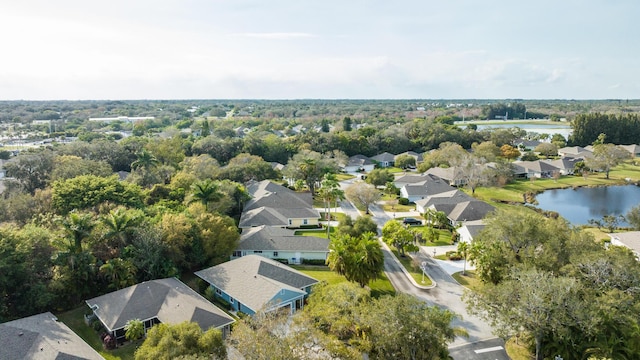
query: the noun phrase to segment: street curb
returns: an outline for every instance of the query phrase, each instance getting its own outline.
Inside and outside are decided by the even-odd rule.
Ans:
[[[401,269],[405,275],[410,281],[414,287],[425,290],[434,289],[437,285],[436,281],[431,278],[428,273],[424,272],[425,275],[431,280],[432,284],[428,286],[419,285],[400,262],[395,255],[390,249],[386,243],[379,237],[379,241],[386,250],[389,251],[392,257],[396,263]]]

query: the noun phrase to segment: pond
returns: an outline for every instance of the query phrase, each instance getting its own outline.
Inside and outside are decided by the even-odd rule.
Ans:
[[[640,187],[635,185],[621,185],[619,186],[570,188],[564,189],[548,190],[535,196],[538,203],[537,207],[541,209],[555,211],[574,225],[588,224],[589,219],[601,220],[604,215],[624,215],[633,207],[640,205]],[[628,223],[621,223],[620,226],[628,226]]]
[[[566,123],[550,124],[541,124],[521,123],[523,124],[512,123],[498,124],[495,123],[491,124],[477,124],[477,130],[493,129],[500,128],[510,128],[517,127],[524,130],[528,132],[532,132],[540,134],[548,134],[551,136],[554,134],[561,134],[566,140],[571,133],[572,133],[572,129],[570,125]],[[466,127],[466,125],[459,124],[458,126],[462,127]]]

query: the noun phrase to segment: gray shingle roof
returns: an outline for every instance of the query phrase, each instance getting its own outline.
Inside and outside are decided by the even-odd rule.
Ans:
[[[405,190],[408,195],[415,196],[428,196],[451,191],[456,189],[451,186],[445,181],[439,177],[431,174],[423,175],[423,180],[422,182],[405,185]]]
[[[278,262],[256,255],[248,255],[194,273],[199,277],[223,291],[255,311],[266,308],[271,300],[283,289],[305,295],[301,288],[312,285],[318,281],[296,270]]]
[[[471,200],[473,201],[468,201],[457,204],[453,210],[448,214],[448,218],[454,221],[470,221],[483,219],[485,217],[491,212],[495,210],[495,207],[485,202],[477,200]]]
[[[373,165],[374,163],[371,159],[363,155],[358,154],[358,155],[351,156],[348,160],[346,167],[347,166],[356,166]]]
[[[104,359],[99,354],[63,323],[58,321],[52,313],[44,313],[0,324],[0,359],[91,359]]]
[[[278,226],[288,226],[288,219],[316,219],[320,217],[319,212],[312,207],[313,201],[310,193],[298,193],[278,184],[267,180],[251,184],[246,188],[253,198],[247,202],[245,206],[239,222],[239,227],[248,227],[261,225]]]
[[[420,200],[415,201],[416,205],[419,205],[425,208],[435,204],[456,204],[461,202],[473,200],[473,198],[461,191],[456,189],[450,191],[432,195]]]
[[[302,236],[294,235],[294,231],[280,228],[264,226],[249,228],[243,231],[237,250],[244,250],[281,251],[301,251],[324,252],[328,252],[329,239],[311,236]]]
[[[394,162],[396,156],[388,152],[384,152],[384,153],[379,154],[372,157],[371,159],[380,162]]]
[[[234,320],[221,310],[183,283],[174,278],[168,278],[144,282],[85,301],[88,306],[95,309],[94,312],[109,330],[114,330],[123,328],[128,320],[137,318],[143,320],[156,318],[164,323],[179,323],[185,321],[195,321],[205,330],[214,327],[218,328],[233,322]],[[202,316],[197,318],[196,314]]]

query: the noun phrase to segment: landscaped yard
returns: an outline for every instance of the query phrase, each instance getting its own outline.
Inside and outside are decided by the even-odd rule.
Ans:
[[[326,227],[325,229],[311,230],[298,230],[294,232],[294,235],[305,236],[311,236],[323,238],[327,238],[327,234]],[[334,233],[335,231],[335,227],[330,227],[330,233]]]
[[[436,232],[436,236],[435,241],[429,241],[429,227],[423,225],[421,226],[410,226],[409,229],[411,231],[418,232],[422,232],[422,239],[427,242],[421,245],[432,246],[443,246],[452,244],[452,235],[450,231],[443,229],[434,229]]]
[[[530,192],[536,193],[551,189],[587,186],[597,186],[625,184],[627,179],[634,181],[640,181],[640,166],[634,165],[632,161],[615,167],[610,173],[610,179],[607,180],[604,173],[590,173],[586,179],[581,176],[562,176],[559,180],[549,179],[537,179],[533,180],[525,179],[516,181],[503,187],[480,187],[476,189],[475,196],[480,199],[498,201],[523,203],[523,194]]]
[[[84,321],[84,314],[89,311],[88,307],[84,305],[80,307],[57,315],[58,319],[69,327],[73,331],[77,334],[87,343],[102,355],[107,360],[122,360],[133,359],[135,351],[142,341],[129,342],[122,346],[114,350],[105,350],[99,337],[99,333],[92,328],[86,325]]]
[[[420,264],[415,262],[412,257],[408,256],[402,257],[394,247],[390,247],[393,253],[407,271],[412,276],[416,283],[420,285],[427,286],[431,285],[432,283],[431,279],[427,276],[423,276],[423,272],[420,268]]]
[[[325,266],[294,265],[292,267],[320,281],[325,281],[329,284],[336,284],[342,282],[347,281],[345,277],[336,273]],[[382,278],[371,282],[369,285],[372,296],[377,297],[387,294],[391,295],[395,295],[395,290],[386,276],[382,273]]]
[[[480,289],[483,285],[480,279],[479,280],[473,270],[467,270],[463,276],[461,272],[457,272],[451,275],[458,283],[473,291]]]

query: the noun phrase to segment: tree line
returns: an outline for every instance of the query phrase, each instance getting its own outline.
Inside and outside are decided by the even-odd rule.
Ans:
[[[594,113],[578,114],[573,120],[571,124],[573,131],[568,140],[569,146],[583,146],[590,145],[596,141],[601,134],[605,134],[608,142],[620,145],[638,144],[640,137],[640,117],[636,114],[614,114]]]

